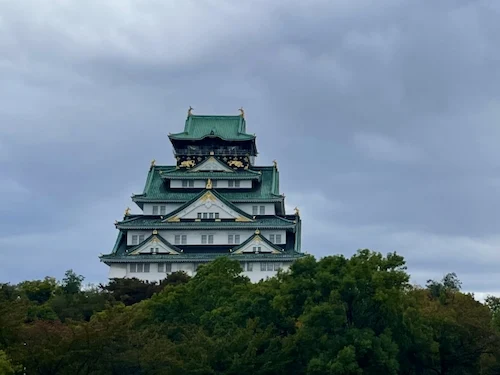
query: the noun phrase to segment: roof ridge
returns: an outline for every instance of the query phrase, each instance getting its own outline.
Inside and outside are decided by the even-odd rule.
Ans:
[[[153,233],[140,243],[136,245],[129,249],[128,250],[126,255],[128,255],[142,246],[148,242],[152,240],[153,237],[158,237],[160,241],[164,243],[165,245],[170,247],[176,251],[181,252],[182,252],[182,250],[176,246],[172,244],[157,233]]]
[[[169,218],[173,217],[178,213],[198,200],[204,195],[208,192],[212,193],[213,195],[227,205],[232,209],[237,212],[241,215],[253,221],[253,217],[244,211],[242,210],[229,200],[213,189],[207,189],[205,188],[198,194],[196,196],[165,216],[164,222],[167,222]]]
[[[241,248],[245,246],[249,243],[255,238],[258,237],[262,239],[264,243],[268,245],[272,248],[281,252],[285,251],[284,250],[273,243],[260,233],[260,230],[257,234],[257,231],[242,243],[232,248],[232,252],[236,251]]]

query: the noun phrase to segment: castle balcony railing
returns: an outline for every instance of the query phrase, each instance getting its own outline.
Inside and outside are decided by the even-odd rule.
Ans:
[[[175,150],[174,148],[173,152],[174,156],[203,156],[210,155],[212,151],[215,155],[230,156],[243,156],[250,155],[250,151],[246,150],[234,150],[211,148],[200,148],[191,150],[187,149]]]

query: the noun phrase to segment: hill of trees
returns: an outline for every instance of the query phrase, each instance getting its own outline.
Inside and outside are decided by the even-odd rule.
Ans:
[[[448,274],[440,281],[429,281],[425,287],[410,286],[403,258],[394,253],[386,255],[363,250],[349,259],[342,256],[327,257],[317,261],[312,256],[296,262],[288,272],[254,285],[242,275],[239,263],[223,258],[203,266],[193,279],[182,273],[173,273],[159,284],[145,283],[135,279],[117,280],[91,288],[82,288],[84,278],[71,271],[59,282],[52,278],[23,282],[17,285],[0,284],[0,374],[86,374],[287,374],[334,375],[383,374],[437,374],[441,375],[500,374],[500,299],[490,296],[483,305],[470,295],[460,292],[460,282],[454,274]]]

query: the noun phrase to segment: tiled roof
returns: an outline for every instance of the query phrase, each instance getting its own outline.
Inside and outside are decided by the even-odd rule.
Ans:
[[[292,220],[276,216],[258,217],[254,221],[250,222],[222,221],[219,222],[215,221],[164,222],[165,217],[155,216],[131,215],[125,220],[119,222],[115,225],[119,229],[200,229],[227,229],[225,228],[237,229],[295,229],[297,224]]]
[[[256,135],[247,134],[245,119],[240,116],[211,116],[191,115],[186,120],[184,132],[169,135],[169,138],[175,140],[200,140],[207,137],[218,137],[224,140],[231,141],[237,141],[254,140]]]
[[[270,247],[276,250],[281,251],[282,251],[282,248],[268,240],[267,238],[256,231],[257,232],[242,243],[236,246],[232,249],[233,252],[238,250],[244,247],[249,243],[253,241],[256,237],[260,237],[258,238],[265,243]]]
[[[192,199],[199,194],[200,189],[171,189],[161,176],[165,173],[172,173],[176,170],[176,166],[154,166],[149,172],[143,194],[132,196],[133,202],[185,202]],[[279,195],[279,174],[275,167],[251,167],[254,172],[261,172],[261,181],[255,189],[214,189],[231,202],[236,202],[283,201],[283,196]]]
[[[306,256],[302,253],[292,252],[284,252],[280,254],[231,254],[209,253],[187,254],[170,255],[164,254],[153,254],[129,255],[114,255],[110,254],[101,256],[100,258],[103,263],[123,263],[140,261],[141,262],[176,262],[211,261],[219,257],[223,257],[225,256],[231,259],[241,261],[280,261],[295,260]]]
[[[231,179],[235,180],[238,179],[242,180],[255,179],[259,180],[261,176],[258,172],[250,171],[226,172],[191,172],[183,170],[174,170],[161,173],[161,177],[164,179],[201,179],[205,180],[209,178],[213,180],[224,179],[224,180]]]
[[[248,214],[236,206],[225,198],[215,190],[203,190],[196,196],[192,200],[188,201],[175,210],[169,213],[165,218],[169,218],[173,217],[195,202],[206,194],[210,195],[212,194],[224,204],[237,213],[246,218],[251,220],[252,216]]]
[[[148,242],[154,237],[155,237],[165,245],[175,251],[181,252],[181,249],[172,244],[165,239],[163,237],[156,234],[152,234],[143,241],[137,245],[134,246],[126,250],[130,253],[138,249]],[[120,233],[122,233],[121,230]]]

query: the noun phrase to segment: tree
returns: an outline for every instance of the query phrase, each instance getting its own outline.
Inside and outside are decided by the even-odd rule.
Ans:
[[[0,374],[3,375],[7,375],[14,374],[14,368],[6,353],[5,352],[0,350]]]
[[[71,295],[79,293],[81,290],[84,277],[80,275],[77,275],[74,271],[70,269],[65,272],[65,277],[63,278],[61,288],[64,294],[69,294]]]
[[[42,304],[46,302],[53,296],[56,289],[57,283],[55,279],[47,276],[44,280],[26,281],[20,284],[19,285],[20,290],[24,293],[29,300]]]

